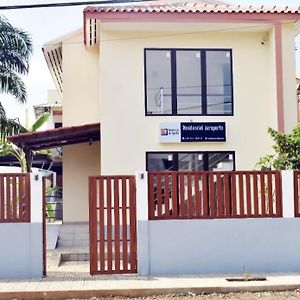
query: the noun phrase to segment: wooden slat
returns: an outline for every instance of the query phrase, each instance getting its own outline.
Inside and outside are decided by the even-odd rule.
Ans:
[[[229,174],[225,173],[224,176],[224,214],[226,217],[230,217],[232,216],[231,207],[229,191]]]
[[[281,217],[282,215],[282,199],[281,182],[281,173],[279,172],[277,172],[274,174],[275,178],[275,190],[276,208],[276,216]]]
[[[25,176],[25,192],[26,198],[25,196],[26,206],[25,204],[26,212],[26,222],[30,222],[31,218],[30,216],[31,214],[31,199],[30,182],[30,175],[28,172]]]
[[[199,183],[200,179],[200,178],[199,174],[195,174],[194,176],[195,194],[195,216],[196,218],[200,218],[201,216],[201,199],[203,197],[203,193],[200,193]],[[201,198],[200,197],[201,195]]]
[[[112,265],[113,267],[112,260],[113,260],[112,253],[112,209],[111,202],[112,204],[111,189],[111,179],[109,176],[106,180],[106,193],[107,201],[106,205],[107,223],[107,271],[108,273],[112,273],[113,272]]]
[[[1,174],[0,177],[0,222],[10,223],[21,222],[30,222],[30,174],[15,174]],[[25,189],[22,188],[25,184]]]
[[[214,191],[214,175],[215,174],[211,173],[209,175],[209,200],[210,214],[211,218],[215,218],[216,216],[216,207]]]
[[[4,185],[4,178],[2,175],[0,178],[0,208],[1,209],[0,212],[0,221],[4,221],[5,219],[5,210],[6,212],[5,206],[5,202]]]
[[[15,221],[16,220],[18,219],[17,204],[17,194],[16,189],[17,187],[16,176],[12,176],[11,178],[12,192],[12,196],[11,194],[12,200],[12,217]]]
[[[252,210],[251,195],[251,191],[250,178],[250,174],[248,173],[244,176],[246,176],[246,196],[247,210],[247,214],[246,212],[247,217],[251,217],[252,215]]]
[[[223,215],[223,205],[222,188],[222,178],[220,173],[218,173],[216,174],[217,196],[217,215],[218,217],[222,217]]]
[[[162,181],[162,175],[158,175],[156,176],[157,180],[157,217],[160,218],[162,217],[162,183],[161,185]]]
[[[154,176],[153,174],[149,174],[148,177],[148,206],[149,210],[148,212],[150,221],[154,219],[154,212],[155,208],[154,201]],[[124,177],[122,180],[122,187],[124,182],[123,183]]]
[[[238,182],[239,190],[239,199],[240,213],[240,217],[243,217],[245,215],[244,206],[244,183],[243,174],[241,173],[238,174],[239,178]]]
[[[179,203],[178,186],[178,182],[177,178],[178,178],[176,174],[172,174],[171,176],[172,180],[172,188],[171,192],[172,196],[172,218],[176,218],[178,217]]]
[[[12,206],[11,199],[10,182],[10,176],[6,176],[5,179],[6,177],[6,198],[7,214],[7,219],[13,221],[12,214]]]
[[[166,173],[164,176],[164,200],[165,214],[165,218],[169,219],[170,217],[169,199],[169,175]]]
[[[114,239],[115,259],[115,270],[116,272],[120,272],[120,229],[119,210],[119,178],[114,178]]]
[[[232,216],[235,217],[237,216],[237,207],[236,190],[236,174],[231,174],[230,179],[231,177],[231,191],[230,189],[231,197],[232,212]]]
[[[282,215],[281,192],[281,181],[279,172],[269,171],[236,171],[232,172],[228,171],[220,172],[149,172],[149,178],[156,175],[159,187],[160,178],[164,178],[161,188],[156,189],[159,195],[159,190],[164,190],[171,189],[172,211],[169,201],[169,209],[173,212],[168,215],[167,202],[163,199],[161,207],[165,204],[166,213],[155,217],[155,219],[210,218],[251,218],[253,217],[258,218],[269,216],[278,217]],[[266,201],[268,198],[272,199],[272,189],[276,196],[276,203],[269,204],[267,214],[266,207]],[[172,178],[171,184],[166,178]],[[199,185],[200,179],[202,183],[202,189]],[[275,185],[272,187],[272,179]],[[157,199],[163,198],[158,195]],[[172,179],[178,177],[177,181]],[[152,192],[149,191],[149,198]],[[176,207],[178,211],[176,215]],[[270,216],[270,209],[272,211]]]
[[[123,177],[122,180],[122,251],[123,267],[123,271],[127,271],[128,269],[128,255],[127,236],[127,199],[126,178]],[[153,176],[152,178],[152,183],[153,181]],[[128,207],[130,204],[129,202]]]
[[[299,190],[300,172],[298,171],[294,171],[294,199],[295,213],[295,217],[299,217],[300,216],[299,207],[299,201],[300,199],[299,194]]]
[[[112,274],[133,273],[137,273],[136,226],[136,205],[135,176],[93,176],[90,181],[89,190],[90,210],[94,209],[92,199],[93,191],[99,192],[99,207],[96,207],[99,211],[97,220],[97,215],[90,214],[90,250],[91,274]],[[93,230],[92,226],[95,222],[99,224],[99,241],[97,241],[97,230]],[[93,249],[99,243],[100,253],[99,257]],[[122,218],[122,239],[120,233],[120,218]],[[99,190],[95,189],[96,181],[99,182]],[[112,230],[113,220],[115,226],[114,237]],[[106,224],[107,237],[106,239],[104,230]],[[127,233],[127,226],[129,226],[129,237]],[[114,252],[112,251],[113,247],[113,243],[115,243]],[[107,224],[103,221],[106,216]],[[129,211],[130,217],[126,216]],[[96,270],[92,269],[95,264]],[[122,256],[121,253],[121,244],[122,246]],[[114,210],[114,216],[111,215]],[[104,246],[106,242],[106,247]]]
[[[266,205],[265,184],[265,173],[261,173],[260,176],[261,182],[260,180],[261,184],[261,207],[262,211],[261,215],[263,216],[267,216],[266,211]]]
[[[209,217],[209,213],[208,209],[209,205],[209,199],[208,194],[209,196],[208,183],[208,178],[207,174],[202,174],[202,192],[203,210],[203,216],[204,218],[208,218]]]
[[[180,217],[185,217],[185,199],[184,182],[184,174],[179,174],[179,181],[180,189],[179,187],[180,195]]]
[[[258,197],[258,185],[257,187],[258,182],[257,178],[258,178],[256,173],[253,173],[253,193],[254,209],[254,217],[258,217],[259,216],[259,212]]]
[[[106,243],[105,234],[105,224],[104,219],[105,221],[104,210],[104,203],[105,199],[104,194],[104,182],[103,178],[99,178],[94,183],[98,182],[99,192],[99,209],[98,213],[99,217],[99,261],[100,259],[99,269],[101,272],[105,272],[105,247]]]
[[[134,177],[130,177],[129,187],[130,207],[130,267],[130,271],[134,273],[137,271],[137,254],[136,233],[136,198],[135,183],[135,179]]]
[[[90,243],[90,273],[93,275],[97,273],[97,259],[96,261],[97,253],[97,242],[96,221],[96,206],[95,195],[96,197],[95,188],[95,179],[90,177],[89,180],[89,218],[90,222],[89,223]]]
[[[268,193],[268,202],[269,212],[269,216],[272,216],[273,214],[273,203],[272,186],[272,173],[269,172],[267,175],[267,179]]]
[[[18,207],[19,213],[19,218],[22,220],[24,220],[24,213],[23,209],[24,201],[24,177],[19,176],[18,187],[19,204],[18,202],[19,209]],[[43,177],[43,198],[46,202],[45,196],[46,198],[46,190],[45,192],[46,187],[45,185],[46,183],[44,182],[46,179],[47,178]],[[45,211],[45,218],[46,216],[46,209]],[[1,182],[0,185],[1,186]],[[2,189],[1,187],[0,188]]]
[[[187,198],[187,210],[188,216],[190,219],[193,218],[193,206],[192,189],[192,175],[188,174],[187,177],[187,191],[188,189]]]

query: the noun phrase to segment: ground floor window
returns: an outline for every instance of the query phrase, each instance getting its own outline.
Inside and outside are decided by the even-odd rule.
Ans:
[[[217,152],[205,151],[199,152],[146,152],[146,170],[149,171],[219,171],[230,171],[235,170],[235,151],[221,151]]]

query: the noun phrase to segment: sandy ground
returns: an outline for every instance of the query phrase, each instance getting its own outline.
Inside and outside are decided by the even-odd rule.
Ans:
[[[300,288],[299,290],[282,292],[268,292],[246,293],[238,293],[218,294],[200,295],[196,295],[192,293],[181,295],[159,295],[161,296],[156,295],[149,297],[135,297],[131,298],[123,297],[114,297],[96,298],[84,299],[87,300],[145,300],[169,300],[167,299],[176,300],[206,300],[217,299],[215,300],[224,299],[239,299],[243,300],[258,299],[269,300],[273,299],[280,300],[286,299],[291,300],[298,299],[300,300]]]

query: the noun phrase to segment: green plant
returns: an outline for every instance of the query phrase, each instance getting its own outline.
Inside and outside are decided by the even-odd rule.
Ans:
[[[274,142],[273,148],[275,153],[267,155],[261,158],[256,166],[262,170],[270,170],[274,169],[277,170],[296,169],[300,169],[300,124],[298,124],[291,133],[282,133],[275,130],[271,128],[268,129],[268,132],[271,136]]]
[[[12,26],[7,19],[0,15],[0,92],[3,93],[12,95],[19,103],[25,103],[27,98],[25,85],[20,75],[26,75],[29,71],[29,60],[33,50],[32,40],[29,34],[21,29]],[[8,135],[18,134],[22,129],[18,121],[6,117],[5,110],[0,102],[0,133],[2,138]]]
[[[29,150],[25,152],[25,151],[7,140],[7,136],[5,135],[6,136],[2,136],[2,141],[0,141],[0,156],[13,155],[19,162],[22,172],[29,172],[31,171],[32,161],[34,153],[34,152],[29,149]],[[29,129],[21,125],[19,125],[21,128],[23,133],[35,132],[36,131],[44,124],[48,121],[50,115],[49,113],[45,113],[39,117],[32,125]]]
[[[56,215],[55,214],[55,210],[54,210],[52,205],[54,204],[50,203],[46,203],[46,210],[47,218],[52,219],[54,219]],[[53,193],[55,193],[57,192],[59,188],[57,187],[50,187],[46,189],[46,197],[49,197],[53,195]]]

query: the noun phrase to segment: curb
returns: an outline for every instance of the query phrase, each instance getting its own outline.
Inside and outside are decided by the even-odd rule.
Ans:
[[[0,299],[22,299],[26,300],[33,299],[69,299],[76,298],[83,299],[95,297],[107,297],[111,296],[134,297],[141,297],[157,295],[178,294],[186,294],[189,292],[197,294],[227,293],[236,292],[252,292],[275,291],[279,292],[282,291],[288,291],[295,290],[300,288],[300,284],[294,284],[290,285],[276,285],[254,286],[244,286],[222,287],[218,286],[212,287],[168,288],[122,289],[88,290],[73,290],[39,291],[28,291],[6,292],[0,292]]]

